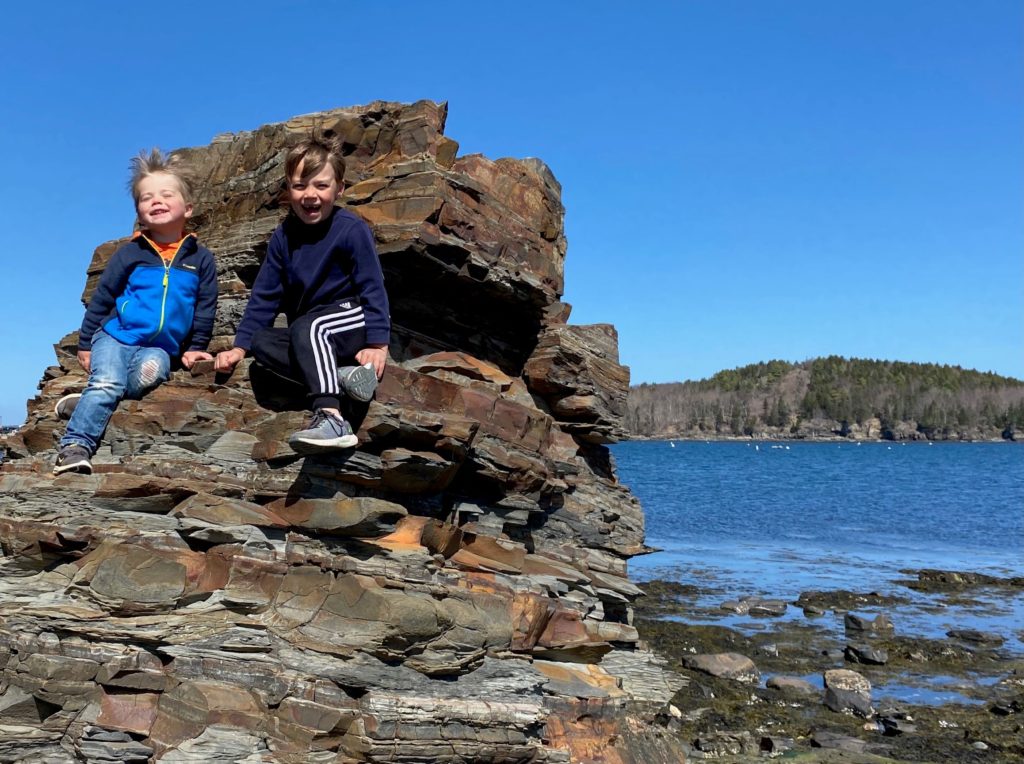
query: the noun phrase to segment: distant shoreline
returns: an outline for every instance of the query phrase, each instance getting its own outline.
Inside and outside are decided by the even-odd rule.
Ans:
[[[979,439],[935,439],[929,440],[924,438],[914,439],[850,438],[837,435],[830,437],[781,437],[766,434],[761,436],[724,436],[720,435],[700,436],[681,435],[677,436],[627,436],[619,442],[639,442],[643,441],[662,442],[738,442],[753,443],[758,442],[781,443],[847,443],[854,444],[867,443],[906,444],[949,443],[964,444],[991,443],[1019,445],[1021,441],[1003,438]]]

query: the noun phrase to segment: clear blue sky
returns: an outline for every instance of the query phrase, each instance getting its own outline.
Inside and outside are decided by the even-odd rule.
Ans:
[[[380,99],[410,101],[425,98],[450,102],[448,131],[466,153],[543,158],[563,184],[569,245],[565,299],[575,306],[572,323],[612,322],[619,329],[621,358],[636,382],[682,380],[769,358],[797,360],[825,354],[946,363],[1024,377],[1024,5],[1018,0],[857,0],[737,0],[689,2],[322,2],[85,3],[60,1],[9,5],[0,30],[0,139],[7,168],[0,201],[3,229],[0,313],[4,361],[0,379],[0,417],[5,425],[20,422],[42,372],[54,359],[51,345],[80,323],[85,268],[95,245],[131,231],[134,210],[124,188],[128,158],[142,148],[205,145],[218,133],[250,129],[299,114]]]

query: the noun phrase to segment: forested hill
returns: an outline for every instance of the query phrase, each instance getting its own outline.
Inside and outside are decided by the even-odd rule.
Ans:
[[[964,440],[1017,439],[1024,430],[1024,381],[954,366],[855,359],[833,356],[796,363],[775,360],[720,372],[706,380],[631,386],[625,423],[633,437],[674,438],[750,437],[783,438],[850,437],[860,439],[951,439]]]

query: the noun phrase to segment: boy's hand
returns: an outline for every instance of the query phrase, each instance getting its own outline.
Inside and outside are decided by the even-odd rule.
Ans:
[[[191,369],[198,360],[213,360],[213,356],[205,351],[191,350],[184,353],[181,358],[182,365],[187,369]]]
[[[88,374],[91,370],[91,351],[79,350],[77,353],[77,358],[80,365]]]
[[[235,347],[229,350],[218,353],[215,359],[214,368],[216,372],[231,372],[235,367],[245,356],[246,352],[244,349]]]
[[[356,353],[355,357],[360,365],[372,364],[378,380],[381,378],[387,361],[387,345],[375,345],[364,348]]]

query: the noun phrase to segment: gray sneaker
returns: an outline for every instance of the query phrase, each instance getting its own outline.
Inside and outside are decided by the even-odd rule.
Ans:
[[[64,396],[57,401],[54,410],[59,419],[67,421],[71,416],[82,396],[82,393],[72,393]]]
[[[359,366],[348,366],[339,368],[338,377],[340,388],[356,401],[367,402],[371,400],[378,383],[377,375],[371,363]]]
[[[76,472],[84,474],[92,474],[92,468],[89,449],[77,443],[72,443],[61,448],[57,457],[52,474],[57,475],[67,472]]]
[[[312,419],[308,427],[291,435],[288,440],[289,445],[297,452],[322,450],[328,450],[352,448],[357,445],[358,440],[347,421],[322,409],[318,409],[313,412]]]

